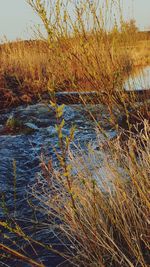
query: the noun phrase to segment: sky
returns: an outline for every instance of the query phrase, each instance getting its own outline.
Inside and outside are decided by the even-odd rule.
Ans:
[[[35,24],[36,25],[41,24],[41,21],[31,8],[27,3],[26,0],[0,0],[0,41],[4,40],[4,35],[8,40],[23,39],[28,39],[33,38],[33,28]],[[150,29],[150,0],[121,0],[124,12],[124,16],[126,20],[131,19],[129,18],[134,18],[137,22],[138,27],[142,30],[146,29]]]

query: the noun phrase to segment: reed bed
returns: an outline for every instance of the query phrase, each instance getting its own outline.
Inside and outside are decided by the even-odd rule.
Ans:
[[[131,49],[131,58],[133,59],[133,63],[135,67],[141,67],[145,66],[150,65],[150,54],[149,56],[150,50],[150,40],[143,40],[145,41],[140,41],[133,47],[128,48]]]
[[[28,3],[40,17],[45,28],[46,33],[44,37],[40,34],[39,39],[32,41],[17,41],[13,43],[9,42],[1,45],[0,52],[0,66],[0,86],[1,108],[36,101],[43,96],[45,92],[68,91],[88,91],[92,90],[97,91],[107,90],[109,93],[122,86],[125,77],[133,70],[135,65],[140,66],[149,64],[149,41],[144,40],[142,45],[140,42],[138,31],[134,21],[128,22],[121,21],[121,26],[114,23],[114,7],[111,1],[105,2],[104,8],[96,1],[82,1],[74,5],[72,1],[48,1],[49,7],[42,1],[27,1]],[[118,0],[115,5],[116,12],[120,12],[120,5]],[[115,26],[110,28],[111,23]]]

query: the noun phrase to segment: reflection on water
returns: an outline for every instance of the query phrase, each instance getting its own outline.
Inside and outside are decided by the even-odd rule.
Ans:
[[[125,83],[125,89],[128,90],[139,90],[143,89],[147,90],[150,89],[150,66],[146,67],[144,69],[135,71],[135,73],[130,77],[129,78]]]

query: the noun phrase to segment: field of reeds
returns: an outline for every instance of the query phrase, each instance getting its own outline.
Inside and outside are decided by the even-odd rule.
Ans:
[[[9,43],[1,45],[0,94],[0,104],[3,108],[22,103],[31,103],[42,98],[42,94],[47,92],[64,91],[91,91],[106,91],[110,98],[105,100],[110,114],[110,120],[117,133],[117,137],[109,141],[104,130],[97,122],[97,144],[96,149],[91,141],[86,152],[78,149],[76,153],[70,148],[74,138],[75,127],[71,128],[69,136],[64,136],[63,131],[65,121],[62,117],[63,113],[63,107],[51,102],[51,106],[56,111],[59,152],[55,151],[59,166],[56,170],[53,160],[46,162],[41,157],[41,173],[32,189],[32,196],[38,200],[40,208],[49,220],[44,224],[55,229],[60,242],[64,246],[63,251],[56,250],[45,240],[41,243],[26,235],[16,222],[7,220],[0,223],[4,230],[5,240],[11,239],[11,233],[22,239],[29,244],[37,257],[34,246],[38,245],[63,257],[64,261],[62,266],[95,267],[136,267],[148,267],[150,262],[150,237],[149,218],[150,204],[149,197],[150,189],[149,185],[150,155],[150,115],[149,106],[146,101],[139,108],[133,99],[126,102],[122,95],[118,103],[112,93],[117,89],[122,89],[124,80],[133,70],[135,66],[144,66],[150,64],[150,40],[141,40],[133,23],[123,24],[122,32],[116,25],[110,32],[106,27],[104,17],[108,15],[108,1],[105,1],[106,7],[104,15],[100,16],[103,10],[96,5],[97,1],[82,1],[73,8],[76,16],[72,21],[65,5],[60,1],[55,1],[55,5],[49,0],[49,4],[53,12],[52,20],[48,19],[48,11],[42,0],[28,0],[28,2],[41,18],[47,33],[47,39],[38,41],[22,41],[14,43]],[[0,249],[15,258],[32,266],[45,266],[40,260],[32,260],[25,250],[26,246],[21,246],[19,240],[19,245],[14,244],[9,246],[4,243],[0,243]],[[124,114],[124,121],[120,125],[118,121],[117,112]]]
[[[118,87],[121,87],[122,83],[125,78],[136,66],[141,67],[150,64],[150,46],[149,35],[143,35],[139,33],[134,21],[127,22],[123,22],[121,27],[116,25],[108,31],[106,28],[104,16],[113,16],[106,3],[105,11],[96,2],[90,5],[88,1],[83,1],[74,7],[75,18],[70,17],[67,4],[56,1],[55,5],[51,3],[52,15],[48,23],[48,14],[43,12],[42,2],[34,1],[28,1],[34,10],[39,14],[46,29],[47,37],[43,38],[40,35],[40,40],[8,42],[0,45],[0,86],[1,108],[35,102],[46,92],[67,91],[98,91],[103,90],[112,91]],[[105,12],[100,18],[99,14]],[[91,25],[89,26],[89,20]]]

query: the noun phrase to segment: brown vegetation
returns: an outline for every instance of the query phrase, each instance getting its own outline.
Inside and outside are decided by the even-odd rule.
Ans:
[[[111,92],[118,87],[122,87],[122,82],[135,66],[141,67],[150,64],[150,41],[148,40],[123,41],[123,33],[119,33],[113,29],[111,33],[101,32],[81,34],[77,33],[74,37],[62,37],[58,40],[53,42],[51,48],[46,41],[34,40],[36,41],[17,41],[13,43],[9,42],[0,46],[0,105],[1,109],[7,107],[25,103],[27,104],[38,100],[45,92],[68,91],[88,91],[92,90],[94,91],[105,90]],[[124,38],[127,39],[128,34]]]
[[[62,234],[62,243],[66,237],[69,241],[65,256],[74,266],[140,266],[146,267],[149,261],[149,212],[150,206],[149,197],[149,137],[149,125],[145,119],[144,126],[144,131],[139,136],[138,142],[132,135],[128,140],[126,149],[122,148],[119,139],[112,144],[108,143],[109,152],[105,150],[103,155],[101,146],[99,153],[91,148],[88,155],[81,154],[81,156],[74,156],[70,151],[70,163],[67,165],[62,165],[62,171],[58,172],[51,169],[51,164],[42,166],[45,179],[43,182],[43,190],[40,190],[35,186],[32,193],[40,200],[44,210],[48,211],[50,216],[56,216],[63,224],[56,226],[61,228]],[[76,176],[71,173],[72,168],[76,170]],[[70,252],[70,246],[74,247]],[[39,190],[41,195],[43,198],[39,196]],[[104,160],[102,164],[102,156]],[[46,202],[42,201],[46,198]]]

